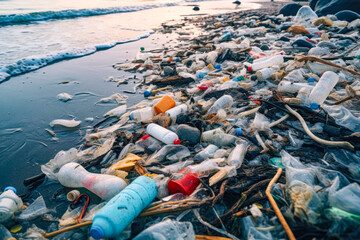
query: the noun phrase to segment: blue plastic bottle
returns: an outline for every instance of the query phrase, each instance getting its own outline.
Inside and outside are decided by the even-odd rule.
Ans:
[[[140,176],[107,203],[94,217],[92,226],[90,232],[91,236],[96,239],[107,238],[113,238],[119,235],[141,212],[145,207],[151,203],[157,194],[157,188],[155,183],[150,177]]]

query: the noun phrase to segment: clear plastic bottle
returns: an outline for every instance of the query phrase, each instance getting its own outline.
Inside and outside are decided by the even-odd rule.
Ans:
[[[275,72],[272,68],[266,68],[262,69],[256,72],[256,75],[259,80],[265,80],[269,79],[271,74]]]
[[[208,114],[215,114],[217,113],[219,109],[226,109],[231,107],[233,103],[233,98],[229,95],[225,95],[221,97],[210,107],[209,111],[208,109]]]
[[[335,73],[330,71],[326,71],[319,80],[318,82],[311,92],[309,96],[309,100],[313,103],[316,103],[321,106],[326,99],[331,91],[335,86],[339,80],[339,76]]]
[[[180,144],[180,142],[179,138],[176,133],[173,132],[157,124],[153,123],[152,123],[147,126],[146,131],[147,133],[157,139],[166,144]]]
[[[242,164],[246,154],[247,149],[249,145],[246,141],[242,140],[238,140],[237,142],[236,140],[236,146],[232,151],[228,157],[227,161],[229,165],[234,166],[235,166],[236,169],[240,168]]]
[[[157,187],[155,182],[150,178],[145,176],[141,176],[137,178],[128,186],[109,201],[94,217],[90,232],[91,236],[96,239],[107,238],[114,238],[120,234],[133,220],[136,217],[140,214],[143,209],[151,203],[157,194]]]
[[[0,223],[5,223],[11,220],[15,212],[19,210],[19,209],[23,204],[21,198],[16,195],[16,189],[13,187],[8,186],[10,187],[5,188],[3,193],[0,196]]]
[[[288,81],[283,80],[283,81],[280,82],[278,86],[278,91],[282,92],[297,93],[300,89],[305,88],[309,88],[307,89],[311,90],[315,87],[306,83],[295,83]]]
[[[140,145],[139,146],[154,152],[161,149],[162,148],[161,143],[161,142],[154,138],[149,135],[145,135],[136,142],[136,145]]]
[[[250,71],[257,71],[264,68],[270,67],[275,65],[279,65],[283,63],[284,61],[284,59],[282,55],[277,55],[275,56],[265,60],[256,62],[251,65],[252,66],[247,69]]]
[[[192,226],[191,222],[178,222],[169,219],[151,226],[143,231],[133,239],[136,240],[172,240],[180,240],[178,239],[187,240],[191,240],[195,239],[195,233]]]
[[[238,138],[236,136],[224,133],[215,133],[209,140],[208,138],[206,142],[209,142],[214,144],[220,147],[230,145],[235,143]]]
[[[152,107],[148,107],[144,108],[135,110],[129,114],[131,115],[129,116],[130,120],[134,120],[139,122],[143,122],[150,121],[152,120],[154,115]]]
[[[118,177],[110,175],[90,173],[84,168],[80,164],[72,162],[65,165],[59,170],[58,177],[59,182],[64,186],[74,188],[78,188],[83,187],[87,189],[100,197],[105,200],[109,200],[117,194],[127,186],[126,182],[122,179]]]
[[[186,104],[183,104],[179,105],[166,111],[165,114],[169,115],[172,119],[173,119],[181,113],[184,113],[188,111],[188,106]]]
[[[225,133],[221,128],[217,128],[215,129],[203,132],[201,136],[201,140],[206,142],[211,141],[211,140],[215,134],[223,134]]]
[[[0,225],[0,239],[5,240],[16,240],[16,238],[12,237],[12,235],[7,228],[5,228],[1,223]]]
[[[226,82],[222,84],[221,83],[220,90],[222,90],[231,88],[235,88],[239,86],[239,83],[236,81],[228,81]]]
[[[194,161],[202,161],[208,158],[209,157],[211,157],[219,148],[215,145],[211,144],[209,145],[204,149],[198,153],[194,156]]]

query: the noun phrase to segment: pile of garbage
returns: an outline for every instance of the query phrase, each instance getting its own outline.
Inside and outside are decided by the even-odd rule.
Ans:
[[[60,152],[46,164],[41,166],[43,174],[25,181],[31,190],[57,183],[63,186],[52,194],[58,205],[57,212],[47,207],[42,195],[26,207],[14,188],[8,187],[0,196],[0,231],[1,239],[9,239],[13,236],[19,239],[98,239],[105,238],[128,239],[296,239],[356,239],[360,234],[360,103],[360,50],[358,46],[360,18],[347,21],[332,15],[320,17],[307,6],[302,6],[295,15],[250,11],[188,19],[176,24],[164,24],[157,32],[179,35],[177,41],[162,48],[150,50],[142,48],[134,61],[124,64],[115,64],[114,68],[131,72],[143,72],[143,79],[138,86],[145,99],[134,106],[127,107],[119,94],[100,101],[117,101],[120,106],[106,113],[106,118],[89,129],[81,146]],[[51,124],[71,127],[78,126],[77,121],[69,123],[59,120]]]

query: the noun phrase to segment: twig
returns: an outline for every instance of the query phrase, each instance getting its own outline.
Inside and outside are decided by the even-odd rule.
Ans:
[[[344,141],[329,141],[321,139],[313,134],[308,127],[305,121],[300,114],[295,111],[290,107],[287,105],[285,105],[286,109],[292,114],[300,121],[302,126],[307,134],[315,141],[319,143],[324,145],[341,147],[346,149],[353,150],[354,150],[354,146],[348,142]]]
[[[45,238],[50,238],[58,235],[62,233],[66,232],[83,227],[87,226],[92,224],[93,221],[89,221],[87,222],[86,222],[78,224],[68,227],[61,229],[60,230],[49,233],[44,234]]]
[[[348,71],[353,74],[356,75],[360,76],[360,73],[357,72],[353,70],[339,65],[323,59],[317,57],[309,56],[305,56],[297,60],[298,61],[300,62],[308,60],[312,61],[316,61],[321,63],[335,67]]]
[[[279,119],[269,124],[270,129],[271,128],[284,121],[290,116],[288,114]]]
[[[265,192],[276,214],[284,228],[290,240],[294,240],[296,239],[290,228],[282,214],[275,201],[270,192],[271,189],[273,185],[277,180],[280,176],[282,172],[282,170],[283,169],[279,168],[276,174],[272,180],[270,182]]]

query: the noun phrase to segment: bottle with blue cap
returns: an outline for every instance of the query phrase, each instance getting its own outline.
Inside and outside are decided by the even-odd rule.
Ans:
[[[11,220],[15,212],[19,210],[22,205],[23,207],[23,203],[21,199],[21,198],[16,195],[17,190],[13,187],[10,186],[5,188],[3,193],[0,196],[0,223],[5,223]]]
[[[90,231],[91,236],[96,239],[107,238],[114,238],[120,235],[121,232],[140,214],[143,209],[153,201],[157,194],[157,190],[156,183],[151,178],[144,176],[140,176],[122,191],[114,197],[94,216],[92,225]]]
[[[150,121],[152,120],[154,115],[153,108],[151,107],[145,107],[147,108],[138,109],[131,112],[129,116],[130,120],[134,120],[138,122],[145,122]]]
[[[148,97],[152,96],[152,91],[157,87],[154,85],[150,85],[144,92],[144,97]]]

